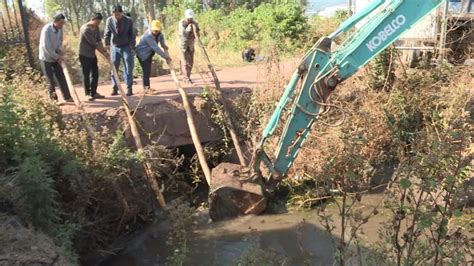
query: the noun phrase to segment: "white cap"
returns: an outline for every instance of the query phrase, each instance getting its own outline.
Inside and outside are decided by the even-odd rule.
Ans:
[[[188,8],[185,12],[185,17],[186,19],[190,19],[194,18],[194,14],[193,10],[189,9]]]

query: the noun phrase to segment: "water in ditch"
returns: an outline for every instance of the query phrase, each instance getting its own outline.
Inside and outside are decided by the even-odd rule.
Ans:
[[[196,229],[189,236],[188,250],[184,265],[235,265],[249,258],[257,259],[262,258],[266,261],[278,261],[278,265],[333,265],[335,251],[334,244],[338,244],[340,231],[338,227],[333,236],[326,232],[319,219],[316,210],[309,211],[290,211],[280,214],[270,214],[241,217],[230,221],[216,222],[210,222],[206,210],[195,214]],[[119,255],[112,257],[100,264],[104,266],[139,265],[166,265],[166,258],[173,255],[174,249],[167,245],[168,234],[170,221],[162,221],[151,225],[127,243],[127,247]],[[383,219],[383,215],[378,215],[364,225],[365,241],[374,243],[377,239],[377,232]],[[382,201],[382,195],[368,195],[363,200],[359,207],[366,211],[370,211]],[[332,205],[329,209],[330,213],[334,214],[334,221],[336,225],[340,224],[336,206]],[[352,265],[358,265],[356,256]]]

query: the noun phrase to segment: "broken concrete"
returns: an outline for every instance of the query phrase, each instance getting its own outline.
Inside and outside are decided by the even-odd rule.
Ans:
[[[165,100],[140,105],[135,114],[141,134],[143,145],[155,143],[169,147],[174,147],[193,144],[187,122],[186,114],[182,106],[181,98],[177,97],[171,97]],[[190,95],[189,98],[194,107],[194,119],[199,122],[195,125],[202,142],[208,142],[220,139],[220,133],[214,126],[211,119],[210,106],[204,103],[202,98],[198,95]],[[120,130],[124,131],[128,142],[133,144],[133,138],[128,128],[128,120],[123,107],[117,107],[104,110],[96,113],[90,114],[97,126],[97,131],[104,126],[108,131],[113,132]],[[225,99],[234,99],[245,93],[250,93],[250,89],[242,88],[238,89],[229,89],[224,92]],[[65,116],[78,116],[76,112]]]
[[[142,134],[142,140],[144,145],[154,142],[168,147],[172,147],[193,144],[186,119],[186,115],[182,105],[182,100],[170,75],[165,75],[151,79],[151,85],[152,93],[144,95],[141,84],[141,80],[135,80],[134,91],[135,95],[127,98],[132,110],[136,110],[135,114]],[[107,98],[88,101],[80,85],[75,87],[86,112],[97,123],[97,129],[106,128],[111,132],[118,130],[124,131],[130,144],[134,144],[130,132],[126,128],[128,124],[126,115],[123,109],[120,96],[110,96],[112,86],[109,81],[98,86],[98,92]],[[253,64],[242,67],[225,69],[217,72],[223,91],[223,98],[231,102],[244,93],[249,93],[259,85],[268,80],[268,76],[266,72],[265,63],[260,63],[263,65]],[[207,142],[220,139],[219,131],[213,127],[210,114],[209,106],[204,103],[200,95],[205,87],[213,87],[212,78],[206,73],[197,73],[192,76],[195,84],[184,88],[194,108],[194,118],[199,136],[202,142]],[[73,103],[63,103],[61,107],[62,113],[66,116],[76,116],[80,113]],[[297,65],[298,60],[291,60],[281,64],[282,72],[285,77],[290,75]]]

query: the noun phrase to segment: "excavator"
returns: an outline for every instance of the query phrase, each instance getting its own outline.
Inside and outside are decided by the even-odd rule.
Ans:
[[[209,214],[214,221],[252,214],[259,214],[266,209],[268,199],[288,172],[310,132],[320,115],[325,112],[328,106],[328,98],[340,83],[348,79],[376,56],[393,43],[407,30],[442,4],[445,0],[372,0],[366,8],[352,16],[342,23],[337,30],[328,36],[321,38],[303,57],[282,95],[268,123],[264,129],[261,140],[254,149],[252,159],[248,167],[229,163],[222,163],[212,170],[212,175],[209,196]],[[288,109],[289,113],[275,151],[272,157],[269,157],[267,141],[274,135],[283,115],[287,113]],[[341,36],[346,37],[335,51],[331,51],[332,44]]]

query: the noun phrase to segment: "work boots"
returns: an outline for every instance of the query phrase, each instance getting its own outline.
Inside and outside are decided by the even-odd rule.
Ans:
[[[113,88],[112,95],[111,93],[112,96],[119,95],[118,88],[119,87],[115,86]],[[133,94],[132,87],[128,87],[127,90],[126,96],[132,96]]]
[[[58,101],[58,97],[56,93],[57,92],[50,92],[50,96],[49,94],[51,100],[54,102],[57,102]]]

